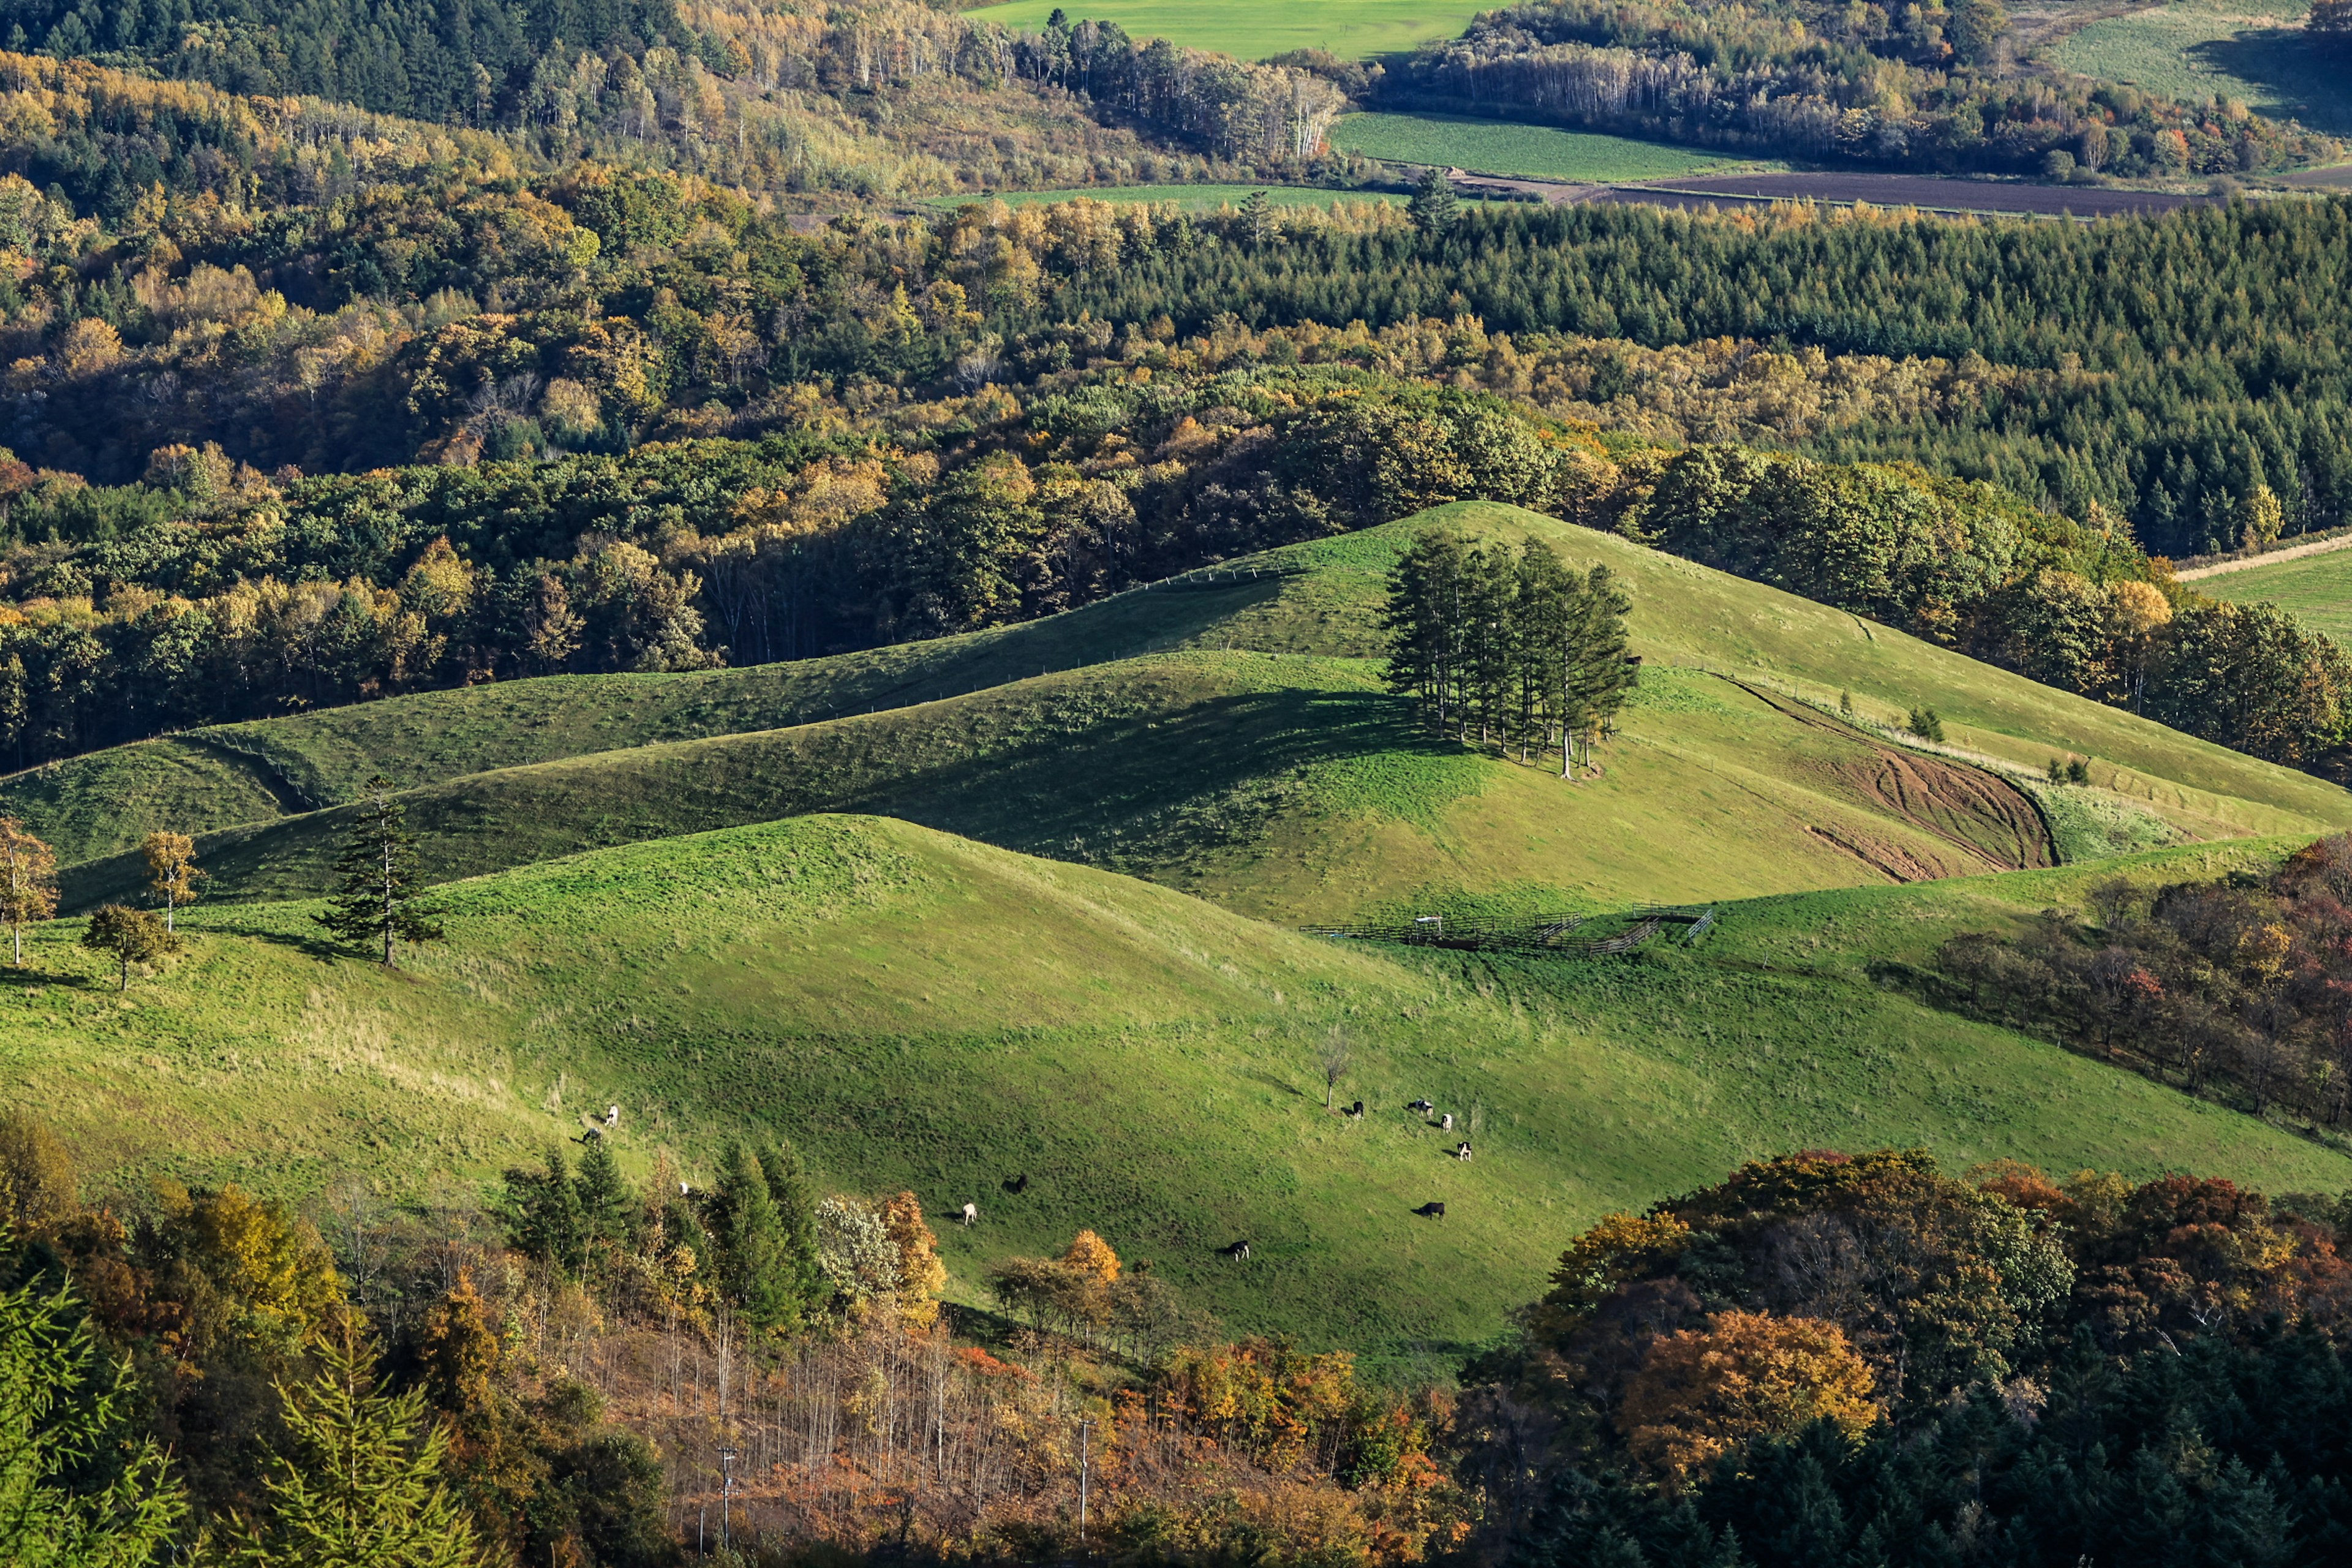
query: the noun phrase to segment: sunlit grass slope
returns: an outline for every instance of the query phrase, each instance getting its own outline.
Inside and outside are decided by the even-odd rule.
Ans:
[[[2200,578],[2192,584],[2198,593],[2240,605],[2267,601],[2293,613],[2300,621],[2340,642],[2352,642],[2352,550],[2338,550]]]
[[[2076,896],[2092,873],[2072,869],[1732,905],[1708,943],[1603,962],[1504,963],[1313,940],[1129,878],[1018,856],[893,820],[818,816],[563,858],[444,889],[449,937],[396,974],[317,945],[305,906],[248,904],[198,912],[188,955],[121,1000],[70,921],[37,933],[34,974],[0,983],[0,1093],[57,1123],[105,1181],[239,1179],[296,1196],[354,1173],[390,1194],[472,1199],[483,1180],[618,1102],[622,1157],[641,1173],[662,1149],[703,1175],[730,1137],[789,1133],[830,1187],[879,1194],[911,1187],[935,1212],[976,1200],[983,1224],[942,1231],[958,1291],[973,1298],[987,1258],[1059,1247],[1086,1225],[1228,1321],[1390,1355],[1492,1336],[1505,1309],[1533,1295],[1568,1234],[1601,1213],[1713,1179],[1742,1159],[1800,1147],[1928,1144],[1953,1166],[2012,1155],[2054,1167],[2219,1171],[2275,1189],[2352,1186],[2352,1161],[2308,1141],[2004,1032],[1937,1015],[1869,980],[1870,961],[1924,953],[1948,930],[2012,921]],[[1340,1097],[1370,1103],[1360,1125],[1323,1111],[1315,1055],[1336,1026],[1355,1055]],[[1464,1165],[1401,1106],[1424,1094],[1472,1126],[1478,1159]],[[1245,1237],[1253,1258],[1229,1265],[1213,1249]],[[2241,848],[2186,852],[2207,871]],[[1442,1223],[1409,1213],[1432,1198],[1449,1205]]]
[[[645,747],[460,777],[402,797],[436,879],[476,874],[598,847],[834,809],[887,813],[1010,847],[1143,874],[1254,913],[1297,921],[1336,917],[1432,889],[1537,885],[1580,905],[1674,900],[2049,863],[2048,832],[2027,797],[1978,773],[1904,755],[1828,719],[1702,672],[1661,668],[1649,675],[1599,778],[1568,784],[1550,767],[1496,760],[1423,734],[1367,661],[1247,653],[1159,655],[1014,682],[963,698],[790,729]],[[217,897],[287,897],[323,891],[351,812],[345,808],[207,835],[199,845]],[[76,906],[134,896],[143,869],[136,854],[79,867],[66,879]]]
[[[1885,721],[1923,702],[1939,709],[1961,748],[2036,770],[2052,755],[2088,755],[2100,789],[2072,796],[2158,828],[2144,838],[2312,832],[2352,820],[2352,795],[1790,595],[1517,509],[1470,503],[1440,513],[1488,532],[1547,536],[1580,563],[1607,562],[1632,594],[1634,642],[1649,659],[1643,691],[1596,780],[1575,784],[1421,736],[1377,680],[1382,584],[1412,521],[1286,550],[1026,626],[827,659],[698,675],[578,677],[427,694],[121,748],[11,780],[6,803],[59,845],[76,902],[125,895],[138,879],[125,851],[151,826],[203,827],[216,896],[283,896],[315,891],[341,819],[301,808],[344,799],[378,770],[405,787],[436,876],[469,875],[574,850],[824,810],[887,812],[1012,847],[1145,874],[1259,913],[1309,920],[1440,889],[1525,882],[1589,901],[1725,897],[2035,863],[1990,844],[2005,828],[1937,816],[1886,774],[1892,751],[1817,711],[1848,693],[1860,715]]]

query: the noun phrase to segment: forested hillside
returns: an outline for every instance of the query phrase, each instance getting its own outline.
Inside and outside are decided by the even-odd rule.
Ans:
[[[2126,85],[2016,67],[2019,49],[2000,0],[1881,6],[1774,0],[1761,5],[1548,0],[1486,14],[1458,39],[1426,46],[1381,80],[1383,102],[1609,130],[1764,153],[1946,172],[1979,171],[2052,175],[2232,174],[2297,164],[2326,153],[2333,142],[2249,112],[2243,103],[2180,104]]]

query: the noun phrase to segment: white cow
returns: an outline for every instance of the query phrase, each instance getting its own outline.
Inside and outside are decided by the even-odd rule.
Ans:
[[[977,1221],[978,1213],[975,1202],[966,1202],[961,1208],[961,1224],[968,1228]]]

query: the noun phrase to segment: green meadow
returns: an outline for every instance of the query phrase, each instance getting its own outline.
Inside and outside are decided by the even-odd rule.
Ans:
[[[1015,0],[974,10],[973,15],[1014,28],[1039,29],[1057,7],[1074,18],[1115,22],[1136,38],[1165,37],[1178,44],[1253,60],[1303,48],[1323,48],[1348,59],[1405,50],[1428,40],[1457,36],[1484,7],[1469,5],[1430,5],[1419,0],[1286,0],[1277,5],[1246,5],[1235,0],[1120,0],[1107,5],[1056,5],[1050,0]]]
[[[2196,580],[2191,585],[2198,593],[2233,603],[2270,602],[2294,614],[2301,621],[2339,641],[2352,640],[2352,552],[2336,550],[2274,564],[2218,574]]]
[[[1386,161],[1456,167],[1472,174],[1587,183],[1649,182],[1756,164],[1675,147],[1615,136],[1449,116],[1359,112],[1342,117],[1328,133],[1332,147]]]
[[[747,669],[504,682],[195,731],[58,763],[5,781],[5,806],[59,846],[71,904],[139,896],[138,837],[157,826],[198,832],[208,897],[183,920],[189,950],[119,996],[70,918],[35,931],[30,971],[0,978],[0,1089],[60,1127],[108,1181],[236,1179],[299,1198],[354,1176],[390,1196],[471,1205],[512,1164],[619,1104],[624,1160],[706,1173],[730,1139],[788,1134],[838,1190],[918,1193],[934,1213],[979,1203],[983,1224],[945,1232],[957,1293],[974,1300],[984,1263],[1095,1228],[1229,1323],[1398,1358],[1459,1349],[1534,1293],[1565,1238],[1591,1220],[1791,1147],[1927,1143],[1956,1167],[1999,1156],[2143,1173],[2187,1167],[2294,1189],[2352,1187],[2352,1160],[2335,1146],[1923,1004],[1896,977],[1958,930],[2013,928],[2123,866],[2150,878],[2218,875],[2352,821],[2352,795],[1806,601],[1517,508],[1463,502],[1433,514],[1497,539],[1542,538],[1624,584],[1643,677],[1594,777],[1433,738],[1379,677],[1385,579],[1419,519],[1255,556],[1033,623],[856,654]],[[1301,925],[1429,910],[1612,910],[1656,900],[1715,905],[1714,933],[1610,960],[1501,960],[1309,937]],[[311,917],[355,794],[378,772],[400,790],[449,933],[392,973],[324,943]],[[1315,1059],[1336,1030],[1352,1057],[1339,1098],[1368,1102],[1360,1123],[1326,1112]],[[1899,743],[1890,725],[1922,702],[1945,715],[1943,753]],[[2093,784],[2054,790],[2030,778],[2054,753],[2093,758]],[[1401,1109],[1424,1095],[1460,1119],[1451,1140]]]
[[[2053,64],[2085,75],[2126,82],[2194,104],[2233,99],[2265,115],[2295,119],[2314,129],[2338,135],[2352,132],[2352,106],[2343,63],[2331,49],[2313,45],[2301,26],[2309,6],[2301,0],[2256,0],[2252,5],[2206,0],[2176,0],[2096,19],[2060,38],[2044,51]]]
[[[1960,929],[2012,924],[2074,899],[2101,867],[1801,895],[1724,907],[1718,931],[1690,951],[1662,943],[1619,961],[1503,961],[1308,938],[1137,879],[1010,853],[887,818],[814,816],[556,859],[444,889],[447,942],[413,953],[398,973],[320,944],[304,904],[220,905],[189,919],[190,951],[120,997],[67,921],[38,933],[31,970],[0,986],[0,1084],[116,1179],[238,1180],[299,1197],[356,1174],[388,1195],[467,1204],[494,1173],[620,1105],[619,1152],[641,1174],[659,1156],[702,1178],[729,1138],[788,1133],[835,1190],[918,1193],[934,1213],[977,1202],[982,1226],[943,1229],[956,1295],[970,1300],[988,1259],[1056,1247],[1089,1226],[1227,1322],[1395,1357],[1473,1342],[1535,1291],[1566,1237],[1601,1214],[1711,1180],[1741,1160],[1800,1146],[1927,1144],[1955,1167],[2007,1155],[2066,1169],[2222,1171],[2277,1190],[2352,1186],[2352,1161],[2336,1149],[2015,1035],[1932,1011],[1874,976]],[[1361,1123],[1326,1112],[1315,1061],[1335,1028],[1353,1054],[1339,1098],[1368,1102]],[[2143,874],[2211,873],[2272,847],[2169,850]],[[1459,1118],[1452,1139],[1402,1109],[1423,1095]],[[1246,1265],[1215,1255],[1235,1238],[1253,1242]],[[1448,1156],[1456,1137],[1475,1140],[1474,1163]]]

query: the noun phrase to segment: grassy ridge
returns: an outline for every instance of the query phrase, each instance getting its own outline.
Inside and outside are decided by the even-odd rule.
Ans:
[[[959,699],[784,730],[642,747],[457,777],[403,796],[435,879],[470,876],[591,848],[824,811],[886,813],[1002,846],[1146,876],[1271,919],[1329,919],[1435,890],[1537,884],[1582,906],[1692,900],[2048,862],[2047,831],[2025,797],[1979,774],[1900,755],[1832,721],[1696,671],[1656,669],[1629,712],[1601,779],[1568,784],[1551,768],[1495,759],[1424,735],[1365,661],[1246,653],[1160,655],[1018,681]],[[199,847],[216,896],[282,899],[323,891],[350,814],[348,807],[207,835]],[[66,889],[75,908],[136,896],[144,868],[132,852],[69,872]]]
[[[1318,942],[1100,870],[1028,859],[895,821],[820,816],[556,860],[446,889],[450,939],[396,976],[316,944],[301,905],[224,906],[197,913],[190,955],[121,1001],[68,921],[39,932],[36,973],[0,984],[0,1083],[121,1181],[160,1173],[302,1193],[353,1171],[387,1192],[470,1198],[478,1180],[618,1101],[623,1158],[641,1172],[661,1149],[702,1173],[730,1136],[783,1130],[838,1188],[917,1191],[934,1209],[978,1201],[983,1226],[945,1237],[959,1290],[969,1296],[986,1258],[1060,1245],[1085,1224],[1234,1323],[1391,1354],[1478,1338],[1538,1285],[1565,1236],[1600,1213],[1714,1178],[1740,1159],[1798,1146],[1927,1143],[1956,1165],[2000,1155],[2146,1173],[2174,1166],[2228,1173],[2275,1188],[2352,1185],[2352,1161],[2314,1143],[2004,1032],[1937,1015],[1871,982],[1871,962],[1927,952],[1949,930],[2015,921],[2076,897],[2093,871],[2058,870],[1734,905],[1707,944],[1606,963],[1513,963]],[[1361,1126],[1326,1115],[1312,1069],[1317,1045],[1337,1025],[1356,1051],[1345,1093],[1374,1107]],[[1399,1106],[1424,1093],[1475,1124],[1478,1160],[1460,1165]],[[2250,849],[2172,851],[2155,864],[2207,870]],[[1226,1266],[1213,1250],[1239,1237],[1254,1242],[1250,1265]],[[1406,1212],[1432,1197],[1450,1205],[1442,1225]],[[1025,1172],[1031,1189],[1016,1200],[999,1184]]]
[[[8,803],[81,864],[66,880],[76,906],[135,893],[140,869],[127,849],[149,826],[218,823],[251,807],[259,775],[287,802],[345,799],[379,769],[404,786],[436,876],[461,877],[588,848],[825,810],[887,812],[1000,845],[1141,874],[1278,919],[1332,919],[1370,904],[1498,883],[1538,884],[1578,902],[1706,899],[2034,863],[2033,853],[1981,855],[1999,824],[1936,819],[1884,778],[1885,748],[1686,667],[1722,671],[1885,721],[1923,701],[1940,708],[1962,747],[2032,769],[2055,752],[2090,755],[2104,789],[2080,794],[2084,813],[2115,818],[2121,844],[2316,830],[2352,818],[2352,795],[1790,596],[1530,512],[1475,503],[1441,510],[1483,530],[1551,537],[1580,563],[1607,562],[1627,584],[1649,684],[1598,783],[1575,785],[1419,737],[1376,680],[1383,582],[1409,522],[1306,545],[1025,626],[828,659],[688,676],[565,678],[424,695],[122,748],[15,780]],[[273,814],[209,833],[202,848],[219,896],[286,897],[317,891],[341,819],[272,806]],[[127,772],[166,780],[110,815],[68,809],[105,799]],[[201,770],[165,767],[201,751],[218,772],[216,794]]]
[[[1753,164],[1745,162],[1622,137],[1452,116],[1359,112],[1340,118],[1328,136],[1333,147],[1387,161],[1458,167],[1466,173],[1578,182],[1608,183],[1654,180]]]

